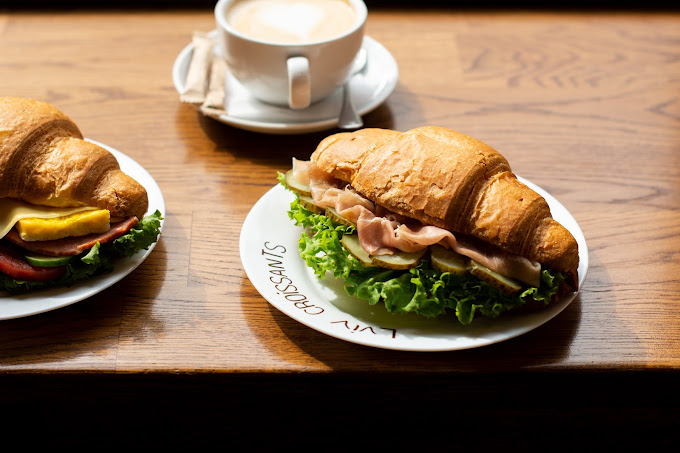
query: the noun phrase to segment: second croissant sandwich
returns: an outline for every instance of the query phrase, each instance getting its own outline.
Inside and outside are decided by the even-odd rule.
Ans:
[[[161,212],[146,215],[149,202],[145,188],[121,170],[114,155],[100,146],[84,139],[76,124],[62,112],[48,103],[20,97],[0,97],[0,291],[18,292],[55,286],[69,286],[78,280],[112,270],[112,259],[118,256],[129,256],[155,243],[160,232]]]
[[[293,160],[293,168],[279,180],[298,195],[289,210],[290,218],[307,229],[300,239],[300,254],[321,279],[328,272],[343,280],[349,294],[368,300],[372,304],[382,301],[389,311],[396,313],[414,312],[431,318],[453,310],[461,324],[469,324],[477,314],[494,317],[513,309],[537,309],[578,288],[578,245],[573,235],[553,218],[546,200],[517,179],[505,158],[493,148],[469,136],[441,127],[420,127],[403,133],[384,129],[365,129],[331,135],[321,142],[308,161]]]

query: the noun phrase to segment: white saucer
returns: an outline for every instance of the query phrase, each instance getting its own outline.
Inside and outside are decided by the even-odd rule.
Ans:
[[[231,94],[225,100],[227,113],[209,116],[219,121],[232,126],[251,131],[274,134],[297,134],[314,132],[334,128],[337,124],[342,101],[342,87],[328,97],[303,110],[293,110],[264,103],[253,98],[227,71],[226,92]],[[398,79],[398,66],[390,52],[374,39],[364,36],[363,46],[367,52],[367,64],[364,71],[353,76],[350,83],[352,99],[360,115],[364,115],[378,107],[395,89]],[[189,44],[180,53],[173,64],[173,82],[179,94],[183,91],[193,51],[193,44]],[[218,54],[219,50],[216,45],[213,51]],[[216,31],[212,31],[210,35],[216,35]]]

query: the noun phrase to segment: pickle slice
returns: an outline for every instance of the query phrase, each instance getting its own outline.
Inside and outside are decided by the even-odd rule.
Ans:
[[[309,186],[300,182],[294,177],[292,168],[286,172],[284,180],[287,186],[293,191],[297,193],[302,196],[307,196],[307,197],[311,196],[311,190]]]
[[[375,265],[385,268],[392,269],[409,269],[417,266],[428,249],[424,249],[417,252],[407,252],[396,250],[394,254],[388,255],[384,255],[372,256],[372,259]]]
[[[361,245],[357,234],[346,234],[341,237],[341,242],[346,249],[356,258],[363,264],[369,266],[373,266],[373,261],[371,257],[365,250]]]
[[[470,272],[473,275],[487,283],[493,287],[506,294],[512,294],[521,290],[522,286],[518,281],[501,275],[496,272],[491,270],[475,261],[471,260]]]
[[[343,225],[350,226],[356,226],[356,224],[348,219],[339,214],[334,208],[330,207],[325,207],[325,215],[335,222]]]
[[[318,214],[322,214],[324,213],[324,209],[316,205],[311,197],[307,196],[304,196],[300,195],[299,198],[299,202],[300,204],[303,208]]]
[[[461,275],[468,273],[468,265],[469,259],[453,250],[444,247],[436,244],[430,247],[431,256],[430,257],[433,268],[441,272],[447,272],[452,274]]]

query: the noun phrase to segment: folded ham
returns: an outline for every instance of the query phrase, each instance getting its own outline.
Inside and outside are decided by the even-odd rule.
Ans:
[[[413,252],[422,250],[433,244],[440,244],[474,260],[486,267],[505,276],[519,280],[532,286],[539,286],[541,268],[540,264],[518,255],[507,252],[497,247],[490,246],[463,235],[454,235],[451,231],[432,225],[425,225],[418,221],[392,212],[376,204],[359,194],[347,183],[328,174],[317,167],[314,162],[293,160],[293,173],[296,179],[309,185],[314,203],[321,208],[332,207],[342,216],[357,225],[357,233],[362,246],[371,256],[393,254],[395,249],[407,252]]]

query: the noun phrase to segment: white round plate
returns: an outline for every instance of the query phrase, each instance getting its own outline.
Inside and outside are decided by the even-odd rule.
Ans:
[[[293,110],[264,103],[252,97],[227,71],[225,86],[226,113],[208,116],[221,122],[241,129],[270,134],[298,134],[315,132],[330,129],[337,126],[342,102],[342,88],[338,89],[326,98],[302,110]],[[367,63],[364,71],[354,75],[349,83],[353,102],[360,115],[365,115],[379,106],[395,89],[398,79],[398,67],[396,61],[387,49],[371,37],[365,36],[362,46],[367,52]],[[183,93],[194,46],[190,43],[180,52],[173,65],[173,81],[178,93]],[[214,50],[215,55],[219,55],[219,49],[215,45]],[[217,36],[214,29],[209,36]]]
[[[307,267],[298,252],[298,241],[303,229],[294,225],[287,212],[294,195],[281,185],[276,185],[255,204],[244,221],[240,239],[240,253],[245,272],[253,285],[269,303],[290,317],[311,328],[336,338],[366,346],[403,351],[448,351],[479,347],[510,339],[532,330],[553,318],[571,303],[577,294],[573,293],[541,310],[529,313],[507,313],[497,318],[476,317],[470,326],[462,326],[453,315],[430,319],[414,315],[395,315],[387,312],[383,304],[369,305],[366,301],[349,296],[345,291],[341,281],[329,276],[322,280],[317,279],[311,269]],[[583,284],[588,267],[588,253],[584,236],[573,216],[558,201],[536,185],[521,178],[519,179],[544,197],[550,206],[554,218],[565,226],[578,241],[580,262],[578,270],[579,286]]]
[[[29,316],[61,308],[82,300],[94,295],[111,286],[124,278],[140,265],[152,251],[157,243],[153,243],[148,250],[142,250],[132,257],[120,259],[115,263],[113,272],[77,282],[72,287],[47,289],[19,295],[7,295],[0,291],[0,320],[5,320]],[[101,143],[87,139],[90,141],[110,151],[117,159],[122,170],[143,185],[147,191],[149,202],[149,214],[158,209],[165,218],[165,209],[164,198],[158,185],[149,173],[138,163],[119,151]],[[161,226],[162,231],[164,221],[162,219]]]

